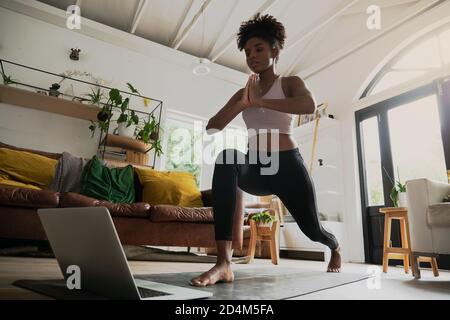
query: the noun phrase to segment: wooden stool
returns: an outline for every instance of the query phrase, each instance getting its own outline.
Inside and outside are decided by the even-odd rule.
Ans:
[[[382,208],[378,211],[385,214],[384,231],[383,261],[383,272],[387,273],[389,259],[399,259],[403,260],[403,262],[405,273],[409,273],[409,259],[412,255],[410,247],[410,242],[409,225],[407,213],[407,208],[402,207],[398,208]],[[400,220],[400,224],[401,238],[402,247],[398,248],[394,248],[390,246],[391,240],[391,224],[393,219],[397,219]]]
[[[421,276],[420,271],[420,262],[425,262],[430,263],[432,268],[433,274],[436,278],[440,275],[439,274],[436,257],[437,257],[437,254],[430,254],[424,253],[412,252],[411,259],[411,265],[413,276],[419,280]]]
[[[402,207],[398,208],[383,208],[378,211],[385,214],[384,246],[383,255],[383,272],[387,273],[388,263],[389,259],[402,259],[404,263],[405,274],[409,272],[409,262],[411,262],[412,274],[415,278],[420,278],[420,262],[427,262],[431,264],[432,270],[435,277],[439,275],[436,258],[437,254],[432,254],[412,252],[410,246],[410,238],[408,217],[407,212],[407,208]],[[402,248],[394,248],[390,247],[391,225],[392,219],[396,219],[400,220],[400,225]]]
[[[273,264],[278,265],[279,261],[279,244],[278,240],[279,234],[279,221],[277,220],[273,221],[271,227],[259,227],[255,221],[250,219],[249,221],[250,227],[250,238],[248,252],[248,263],[253,262],[256,248],[256,243],[258,240],[265,241],[270,241],[271,260]]]

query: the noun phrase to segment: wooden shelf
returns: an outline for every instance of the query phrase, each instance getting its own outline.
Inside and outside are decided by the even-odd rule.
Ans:
[[[131,165],[134,167],[142,168],[144,169],[153,168],[152,166],[148,165],[144,165],[131,162],[118,160],[116,159],[112,159],[105,157],[105,159],[104,159],[107,163],[109,165],[120,168],[125,167],[129,165]]]
[[[94,106],[59,98],[54,97],[27,90],[16,88],[12,86],[0,85],[0,102],[9,104],[53,113],[80,119],[96,121],[98,112],[100,111],[100,108]]]
[[[106,142],[105,140],[106,146],[123,148],[123,149],[137,152],[146,153],[149,151],[152,145],[151,144],[147,144],[139,140],[132,138],[126,137],[110,134],[109,133],[106,137]]]

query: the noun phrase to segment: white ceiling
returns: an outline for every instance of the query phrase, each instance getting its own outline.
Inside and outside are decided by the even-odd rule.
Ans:
[[[236,34],[242,21],[247,20],[258,12],[272,14],[285,25],[287,34],[286,44],[278,66],[278,72],[285,74],[298,74],[300,70],[310,67],[319,60],[323,60],[341,50],[352,45],[356,40],[363,41],[372,36],[374,31],[366,27],[367,14],[366,9],[371,5],[379,5],[382,11],[383,29],[412,12],[421,14],[432,7],[426,7],[425,11],[421,11],[420,6],[442,2],[429,0],[40,0],[38,1],[66,11],[69,5],[78,4],[81,8],[81,16],[143,38],[197,57],[207,58],[223,66],[243,72],[249,73],[245,60],[244,53],[239,51],[236,44]]]

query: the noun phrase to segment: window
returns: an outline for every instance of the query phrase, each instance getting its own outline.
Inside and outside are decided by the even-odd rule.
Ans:
[[[401,53],[384,67],[373,80],[361,98],[378,93],[437,70],[445,66],[450,64],[450,28],[448,25],[445,27],[433,32],[433,35],[427,35],[402,51]]]
[[[206,135],[205,126],[206,120],[201,118],[175,111],[169,111],[165,123],[163,134],[163,147],[164,153],[161,159],[161,169],[169,171],[180,171],[192,173],[196,178],[197,185],[200,189],[209,188],[212,178],[215,161],[220,152],[225,149],[236,149],[246,154],[247,144],[247,135],[246,131],[239,128],[230,126],[231,127],[210,136]]]
[[[397,179],[403,182],[414,179],[425,177],[434,181],[447,182],[445,157],[444,153],[438,107],[437,95],[431,95],[422,98],[389,110],[387,114],[394,173]]]
[[[195,124],[203,123],[201,119],[196,119],[190,116],[182,116],[176,113],[169,113],[166,119],[166,122],[163,134],[164,138],[164,148],[165,152],[162,158],[162,169],[169,171],[177,171],[190,172],[195,176],[198,188],[201,188],[201,178],[202,170],[201,153],[198,152],[202,150],[202,130]]]
[[[370,207],[384,205],[384,192],[382,182],[382,177],[379,133],[378,128],[378,118],[375,116],[362,121],[361,123],[362,143],[365,179],[367,194],[366,201]]]

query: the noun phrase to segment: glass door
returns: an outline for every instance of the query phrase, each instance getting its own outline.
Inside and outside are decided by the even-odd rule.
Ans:
[[[393,206],[390,194],[392,187],[392,180],[400,180],[403,184],[408,180],[419,178],[426,178],[437,181],[447,182],[446,168],[449,164],[449,135],[444,132],[448,129],[450,104],[445,101],[446,93],[450,92],[449,80],[446,88],[441,80],[438,84],[434,83],[379,103],[356,113],[357,136],[362,202],[364,241],[366,263],[382,264],[384,228],[384,216],[378,212],[380,208]],[[401,246],[398,220],[392,227],[392,246]]]
[[[399,106],[392,109],[387,112],[387,117],[390,135],[392,158],[393,166],[396,180],[400,180],[403,183],[408,180],[425,177],[440,182],[447,182],[446,168],[439,116],[437,95],[433,94],[422,98]]]

